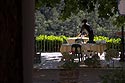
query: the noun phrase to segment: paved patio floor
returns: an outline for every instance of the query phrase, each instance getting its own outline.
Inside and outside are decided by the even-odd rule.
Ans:
[[[60,83],[60,78],[59,74],[60,70],[58,67],[58,66],[63,64],[63,62],[61,60],[62,54],[59,52],[56,52],[52,53],[41,53],[41,62],[38,64],[34,64],[33,67],[34,67],[33,70],[33,83]],[[107,71],[107,69],[103,68],[105,69],[101,68],[100,69],[98,68],[83,68],[79,69],[80,73],[79,78],[77,83],[101,83],[101,80],[99,76],[106,73]],[[110,61],[112,62],[108,62],[108,63],[110,66],[111,67],[119,67],[120,65],[118,60],[120,59],[114,59],[114,62]],[[103,56],[99,56],[102,58],[101,63],[104,67],[107,63],[103,58],[104,58],[104,55],[101,55]],[[115,65],[112,64],[114,63]]]

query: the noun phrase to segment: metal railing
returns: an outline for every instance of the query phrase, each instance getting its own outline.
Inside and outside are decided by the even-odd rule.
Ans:
[[[61,48],[62,43],[58,41],[42,41],[36,42],[35,40],[35,52],[59,52],[60,50],[60,46]]]
[[[35,42],[35,52],[60,52],[60,48],[63,43],[59,43],[58,41],[54,41],[50,43],[49,41],[38,41],[40,42]],[[107,50],[110,49],[118,49],[116,50],[121,51],[121,45],[120,44],[108,43],[107,44]]]

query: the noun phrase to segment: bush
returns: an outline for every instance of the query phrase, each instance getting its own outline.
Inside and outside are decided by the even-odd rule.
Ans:
[[[65,36],[59,36],[49,35],[51,36],[44,35],[41,35],[37,36],[35,40],[36,40],[36,43],[37,51],[48,52],[54,51],[52,52],[56,51],[59,51],[60,47],[63,42],[66,42],[67,37]]]
[[[121,40],[120,38],[111,38],[103,36],[95,36],[94,39],[94,41],[100,41],[105,40],[107,44],[107,49],[109,49],[113,48],[118,50],[119,52],[121,49],[120,50]]]

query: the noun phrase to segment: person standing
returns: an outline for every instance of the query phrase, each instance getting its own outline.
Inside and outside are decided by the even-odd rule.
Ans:
[[[84,36],[88,36],[89,37],[89,41],[86,43],[95,43],[94,38],[94,34],[91,26],[87,23],[87,19],[84,19],[82,22],[83,24],[80,31],[81,36],[84,35]],[[87,32],[86,33],[86,31],[87,31]]]

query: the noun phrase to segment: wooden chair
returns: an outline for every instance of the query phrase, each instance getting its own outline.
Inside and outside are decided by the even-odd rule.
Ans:
[[[82,39],[75,39],[75,43],[84,43],[84,40]]]
[[[72,44],[71,49],[71,51],[74,51],[74,55],[79,58],[79,62],[82,61],[82,56],[81,45],[79,44]]]

